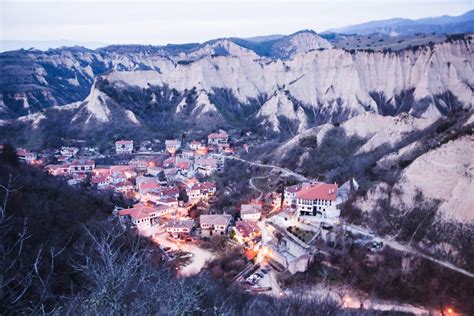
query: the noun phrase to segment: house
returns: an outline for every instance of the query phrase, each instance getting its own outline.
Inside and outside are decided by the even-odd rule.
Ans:
[[[108,177],[111,173],[110,168],[109,168],[102,166],[96,166],[96,168],[94,168],[93,175],[96,176],[103,176]]]
[[[116,152],[118,154],[132,154],[134,144],[132,140],[120,140],[115,142]]]
[[[219,133],[212,133],[208,135],[208,145],[218,145],[227,144],[228,140],[228,135],[226,131],[220,130]]]
[[[146,159],[135,158],[131,160],[130,160],[128,164],[128,165],[133,166],[136,170],[145,171],[147,168],[150,162],[150,160]]]
[[[139,176],[135,179],[137,187],[144,183],[159,183],[158,178],[154,177],[144,176]]]
[[[102,189],[109,185],[108,177],[104,176],[92,176],[91,181],[92,184],[97,186],[97,188]]]
[[[171,168],[169,169],[164,169],[164,173],[167,181],[174,181],[176,178],[178,174],[178,169],[176,168]]]
[[[140,195],[144,195],[153,191],[155,191],[161,188],[161,185],[156,181],[152,181],[148,182],[141,182],[139,185],[137,182],[138,189],[138,193],[139,191]]]
[[[74,156],[78,153],[79,149],[75,147],[61,147],[60,152],[61,156],[70,158]]]
[[[193,140],[193,141],[190,142],[190,149],[194,151],[195,151],[201,147],[201,143],[198,141]]]
[[[181,142],[182,141],[174,139],[176,140],[167,140],[165,141],[166,151],[171,154],[175,154],[181,147]]]
[[[16,148],[16,153],[20,161],[23,161],[30,164],[35,162],[37,158],[37,156],[36,154],[25,149],[19,148],[17,150]]]
[[[195,171],[207,176],[209,176],[215,171],[216,171],[218,167],[218,163],[217,159],[210,157],[196,157],[194,165]]]
[[[180,172],[185,173],[189,171],[190,171],[191,167],[191,163],[188,161],[181,161],[176,163],[176,167]]]
[[[208,152],[209,152],[209,148],[206,146],[202,146],[200,147],[195,151],[195,155],[198,156],[207,156]]]
[[[334,218],[339,217],[341,211],[336,208],[336,200],[338,188],[337,184],[318,183],[314,183],[304,187],[296,193],[296,204],[298,216],[304,216],[326,218]]]
[[[141,228],[148,228],[154,224],[154,219],[159,216],[157,209],[150,207],[146,206],[142,203],[138,203],[132,208],[120,210],[118,213],[119,218],[122,223],[130,223],[134,226]]]
[[[119,183],[126,182],[127,180],[127,178],[124,173],[116,172],[114,172],[108,176],[108,181],[110,185],[114,185]]]
[[[168,196],[166,196],[155,200],[152,200],[158,205],[162,205],[166,206],[175,210],[178,206],[178,202],[177,198],[172,197]]]
[[[202,232],[203,236],[223,235],[227,234],[228,229],[232,221],[232,216],[225,214],[220,215],[218,214],[213,214],[211,215],[200,215],[200,225]]]
[[[93,160],[79,159],[78,160],[74,160],[69,166],[69,172],[70,174],[79,173],[92,173],[95,167],[95,163]]]
[[[167,232],[174,238],[184,238],[190,235],[194,227],[194,221],[192,220],[170,220],[164,225],[166,232]]]
[[[163,197],[169,197],[178,198],[179,196],[179,192],[180,192],[179,188],[175,186],[170,186],[172,187],[162,187],[159,189],[155,191]]]
[[[114,189],[116,192],[121,193],[127,196],[133,196],[134,192],[134,188],[131,182],[127,181],[122,181],[124,182],[121,182],[113,184]]]
[[[262,210],[262,206],[258,204],[242,204],[241,207],[240,215],[242,220],[258,221],[260,219]]]
[[[195,152],[194,151],[185,149],[185,150],[182,151],[182,157],[186,159],[193,159],[195,155]]]
[[[174,212],[175,211],[174,209],[169,207],[165,205],[156,205],[155,208],[157,212],[158,216],[163,217],[163,216],[167,216]]]
[[[302,183],[294,185],[286,187],[285,186],[284,193],[284,205],[292,207],[296,207],[296,194],[304,187],[310,185],[309,183]]]
[[[110,173],[124,173],[126,171],[134,171],[134,167],[133,166],[123,165],[113,165],[109,167]]]
[[[146,173],[155,177],[159,175],[164,169],[160,167],[154,166],[148,166],[147,169]]]
[[[210,182],[204,182],[202,183],[195,183],[195,184],[191,186],[191,188],[187,190],[187,194],[190,200],[195,201],[203,199],[207,199],[212,196],[215,195],[216,191],[216,185]]]
[[[237,221],[234,229],[235,235],[235,239],[241,244],[251,248],[259,243],[261,239],[261,229],[257,226],[255,222],[243,220],[241,221]]]
[[[70,156],[65,156],[59,155],[61,156],[57,156],[56,158],[59,163],[64,163],[68,162],[71,158]]]
[[[45,167],[46,171],[52,175],[57,176],[65,176],[69,174],[69,165],[57,164],[50,164]]]

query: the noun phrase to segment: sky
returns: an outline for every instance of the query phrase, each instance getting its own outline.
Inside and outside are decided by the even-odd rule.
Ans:
[[[366,0],[362,1],[338,0],[298,0],[294,1],[274,0],[203,0],[98,0],[94,1],[86,0],[0,0],[0,13],[1,21],[0,36],[1,40],[44,41],[71,40],[82,42],[98,42],[110,44],[152,44],[157,45],[173,43],[203,42],[210,39],[224,37],[247,37],[274,34],[290,34],[301,29],[311,29],[320,32],[331,28],[371,21],[399,17],[415,19],[429,16],[458,15],[474,8],[474,0]]]

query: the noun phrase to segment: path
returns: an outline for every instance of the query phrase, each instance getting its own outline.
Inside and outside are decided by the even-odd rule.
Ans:
[[[450,262],[438,259],[423,253],[407,245],[402,244],[394,240],[376,236],[385,243],[384,244],[395,250],[402,252],[409,253],[416,256],[420,256],[437,264],[462,274],[469,277],[474,278],[474,273],[458,267],[451,263]],[[367,235],[371,235],[367,230],[361,227],[350,224],[346,224],[346,229],[353,232],[362,234]]]
[[[264,192],[257,187],[253,182],[253,180],[258,179],[267,179],[267,177],[263,177],[259,176],[261,177],[254,177],[250,178],[249,182],[249,186],[256,191],[260,193],[260,194],[257,199],[258,200],[262,199]]]
[[[297,180],[302,181],[309,181],[310,179],[302,175],[285,168],[279,166],[267,164],[258,163],[243,159],[239,157],[235,156],[221,156],[222,158],[227,159],[239,160],[248,164],[265,168],[269,168],[277,170],[281,172],[283,176],[292,176],[296,178]]]

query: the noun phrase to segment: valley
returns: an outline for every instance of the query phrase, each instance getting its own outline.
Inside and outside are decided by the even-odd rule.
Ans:
[[[463,15],[414,20],[398,19],[371,22],[323,31],[303,30],[287,35],[218,38],[199,43],[158,45],[110,45],[93,49],[76,46],[39,50],[34,48],[0,52],[0,266],[0,314],[57,314],[268,315],[374,315],[397,314],[470,315],[474,310],[471,294],[474,290],[474,18],[471,10]]]

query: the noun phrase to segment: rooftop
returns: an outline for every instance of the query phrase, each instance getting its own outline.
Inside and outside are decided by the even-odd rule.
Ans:
[[[115,144],[120,145],[133,145],[133,141],[131,140],[119,140],[115,142],[117,143]]]
[[[135,219],[140,219],[150,217],[150,214],[155,212],[155,209],[151,207],[147,207],[140,203],[138,204],[137,204],[132,208],[120,210],[118,213],[119,216],[127,216],[127,215]]]
[[[316,183],[303,187],[296,195],[297,199],[313,200],[317,199],[335,201],[337,193],[338,188],[337,184]]]
[[[232,216],[228,214],[213,214],[209,215],[200,215],[200,222],[202,226],[202,224],[213,225],[222,225],[224,226],[228,224],[231,220]]]
[[[166,228],[186,228],[191,229],[194,225],[194,221],[192,220],[169,220],[165,225]]]

